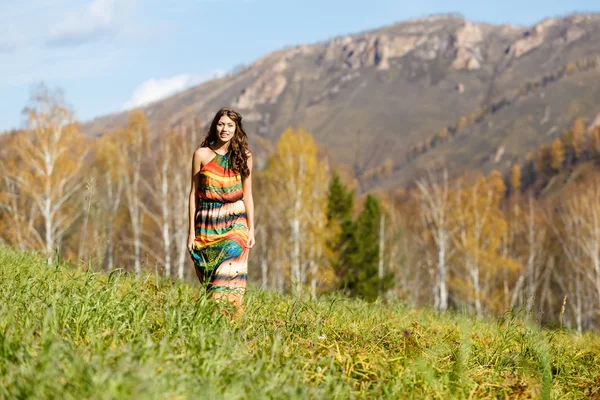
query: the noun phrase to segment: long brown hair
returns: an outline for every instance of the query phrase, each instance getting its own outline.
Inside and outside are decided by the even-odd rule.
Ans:
[[[229,147],[229,157],[231,168],[242,175],[242,178],[248,177],[250,173],[247,164],[249,154],[247,133],[244,130],[242,122],[242,115],[236,111],[230,108],[221,108],[216,114],[211,124],[208,132],[201,144],[201,147],[209,147],[218,142],[216,127],[220,119],[224,115],[228,117],[235,123],[236,127],[235,133],[231,140]]]

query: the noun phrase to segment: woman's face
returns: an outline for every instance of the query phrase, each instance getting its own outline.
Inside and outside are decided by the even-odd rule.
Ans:
[[[225,115],[220,117],[220,118],[216,126],[216,131],[217,135],[222,142],[227,142],[232,139],[235,133],[236,128],[236,124],[232,119]]]

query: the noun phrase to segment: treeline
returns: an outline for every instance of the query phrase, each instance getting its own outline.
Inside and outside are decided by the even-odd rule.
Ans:
[[[518,174],[513,173],[512,194],[507,196],[506,185],[498,172],[493,172],[486,177],[468,175],[451,183],[445,174],[432,174],[419,181],[411,212],[404,214],[414,216],[406,225],[411,232],[412,251],[406,253],[418,257],[415,263],[420,263],[424,270],[416,281],[407,285],[409,291],[421,285],[423,292],[433,290],[434,305],[441,310],[452,306],[469,310],[477,315],[496,314],[515,308],[534,314],[540,321],[557,324],[564,323],[580,330],[597,328],[600,304],[600,174],[596,168],[567,184],[553,196],[541,200],[536,198],[532,187],[522,194]],[[416,277],[420,275],[413,269],[408,268]]]
[[[127,124],[96,139],[86,137],[60,93],[52,92],[44,85],[36,89],[27,110],[27,129],[12,132],[5,135],[1,152],[0,223],[1,239],[19,249],[41,251],[51,264],[57,256],[92,270],[111,270],[115,268],[130,268],[139,275],[143,269],[153,268],[168,276],[185,277],[189,255],[182,245],[187,239],[187,198],[182,194],[189,190],[191,168],[189,158],[199,143],[201,136],[199,123],[150,137],[147,119],[141,111],[132,111]]]
[[[566,150],[531,158],[523,170],[517,165],[506,181],[497,170],[486,176],[472,172],[452,181],[445,170],[431,171],[415,183],[414,189],[358,196],[321,156],[311,134],[302,130],[285,130],[263,167],[254,172],[257,244],[251,253],[249,272],[254,285],[296,295],[316,295],[336,290],[367,299],[398,297],[415,306],[431,306],[438,310],[461,309],[478,316],[499,315],[510,309],[523,309],[541,322],[594,330],[600,322],[600,176],[596,167],[565,184],[563,189],[543,199],[537,196],[537,185],[559,166],[592,158],[599,131],[579,133],[584,121],[580,120],[564,134]],[[192,155],[208,128],[200,120],[165,132],[150,133],[144,113],[132,111],[127,124],[98,138],[87,138],[60,96],[41,86],[27,109],[28,129],[4,134],[1,150],[0,238],[18,249],[42,252],[51,265],[57,257],[71,261],[76,266],[96,271],[123,268],[138,274],[149,273],[193,279],[193,266],[187,254],[187,205]]]
[[[522,165],[518,162],[512,164],[510,175],[506,180],[510,193],[532,190],[538,195],[548,190],[555,178],[562,175],[567,179],[573,179],[570,175],[574,170],[583,169],[589,164],[593,170],[600,162],[600,125],[596,126],[589,123],[588,119],[580,117],[575,119],[571,127],[562,131],[552,142],[542,143],[536,151],[528,152]]]

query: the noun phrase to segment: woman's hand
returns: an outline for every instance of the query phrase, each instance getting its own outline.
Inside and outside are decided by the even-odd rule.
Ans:
[[[253,247],[255,243],[255,238],[254,229],[253,227],[249,229],[248,239],[246,245],[247,248],[251,248]]]
[[[187,246],[189,252],[191,252],[193,248],[193,244],[195,240],[195,236],[190,234],[188,237]]]

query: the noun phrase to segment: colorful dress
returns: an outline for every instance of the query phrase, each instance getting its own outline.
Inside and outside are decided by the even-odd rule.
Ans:
[[[247,279],[247,262],[250,249],[246,247],[249,232],[243,195],[241,175],[231,169],[231,164],[228,156],[215,153],[215,157],[200,170],[198,180],[195,222],[195,240],[191,254],[196,268],[200,269],[208,283],[208,290],[212,298],[224,298],[237,305],[241,305]]]

